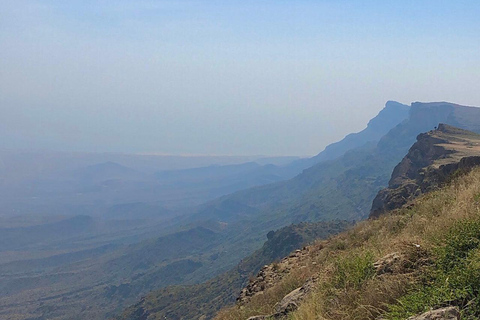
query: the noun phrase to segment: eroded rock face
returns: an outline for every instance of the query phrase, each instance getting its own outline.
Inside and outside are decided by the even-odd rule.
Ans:
[[[430,311],[418,316],[414,316],[407,319],[409,320],[460,320],[460,313],[458,308],[454,307],[445,307],[447,308],[443,308],[435,310]]]
[[[283,313],[285,314],[292,311],[296,310],[298,307],[298,302],[303,298],[305,294],[302,290],[302,287],[301,287],[294,290],[284,297],[277,305],[275,309],[276,313]]]
[[[285,276],[290,273],[291,269],[300,267],[304,265],[305,261],[309,261],[308,256],[311,247],[306,247],[301,250],[296,250],[287,257],[284,258],[279,262],[264,266],[254,278],[250,280],[248,285],[242,290],[237,300],[237,304],[243,304],[249,301],[254,295],[261,294],[267,289],[272,287]]]
[[[399,208],[420,195],[436,189],[440,187],[451,178],[454,173],[461,171],[466,172],[476,166],[480,165],[480,150],[478,146],[480,142],[480,136],[472,132],[452,127],[441,123],[437,130],[422,134],[417,137],[417,141],[410,149],[408,153],[395,168],[390,179],[388,188],[381,190],[374,199],[369,218],[375,218],[388,211]]]

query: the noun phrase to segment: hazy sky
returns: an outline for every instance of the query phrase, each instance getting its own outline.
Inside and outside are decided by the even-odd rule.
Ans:
[[[350,132],[362,130],[370,118],[376,115],[388,99],[402,102],[444,100],[463,104],[480,106],[480,1],[404,0],[400,1],[285,0],[257,1],[107,0],[35,0],[2,0],[0,10],[0,147],[87,151],[153,152],[176,154],[223,154],[314,155],[326,145]]]

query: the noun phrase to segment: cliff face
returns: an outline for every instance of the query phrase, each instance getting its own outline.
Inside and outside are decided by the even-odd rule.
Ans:
[[[399,208],[411,200],[422,194],[437,188],[450,179],[456,172],[464,172],[480,164],[480,135],[444,124],[440,124],[436,130],[421,134],[417,137],[417,141],[410,149],[408,153],[393,171],[388,187],[380,191],[373,201],[370,218],[374,218],[390,210]]]

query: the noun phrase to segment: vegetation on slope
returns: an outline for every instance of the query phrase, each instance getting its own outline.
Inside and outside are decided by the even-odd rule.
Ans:
[[[250,256],[244,259],[234,268],[204,283],[190,286],[173,286],[150,293],[138,303],[127,309],[119,319],[137,320],[144,319],[197,319],[204,315],[206,320],[212,317],[220,308],[233,303],[250,276],[255,273],[263,266],[285,256],[294,250],[317,239],[323,239],[329,236],[340,232],[351,226],[351,223],[344,221],[334,221],[330,222],[304,223],[296,225],[290,225],[274,232],[269,232],[268,239],[262,247]]]
[[[263,294],[254,296],[249,302],[241,307],[237,306],[221,311],[215,319],[220,320],[242,319],[261,314],[272,314],[277,303],[293,289],[302,285],[305,278],[317,275],[316,289],[309,295],[296,311],[288,315],[289,319],[296,320],[325,319],[374,319],[379,318],[397,320],[421,313],[432,308],[452,305],[460,308],[463,319],[478,319],[480,315],[479,297],[480,281],[480,169],[474,169],[471,173],[457,178],[447,187],[418,198],[413,205],[392,212],[377,219],[360,223],[354,228],[326,241],[319,241],[311,247],[311,262],[302,269],[295,269],[272,288],[266,290]],[[383,260],[392,254],[399,258],[385,270],[376,269],[374,262]]]

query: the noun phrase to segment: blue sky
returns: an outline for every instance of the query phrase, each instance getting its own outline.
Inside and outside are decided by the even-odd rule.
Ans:
[[[404,102],[441,100],[480,106],[480,29],[478,1],[277,1],[125,1],[43,1],[3,0],[0,15],[0,131],[4,148],[44,149],[75,151],[153,152],[175,154],[231,154],[310,155],[318,153],[325,145],[365,126],[369,119],[376,115],[388,99]]]

